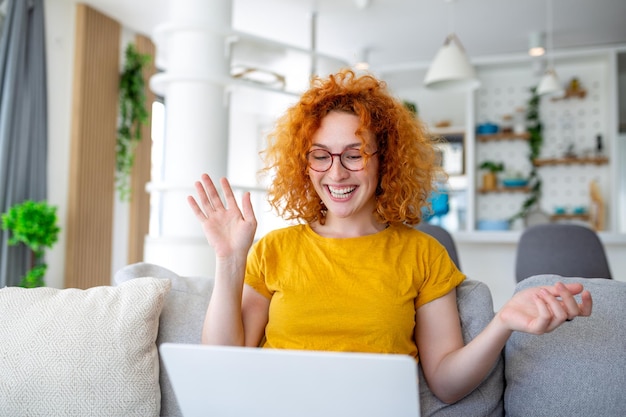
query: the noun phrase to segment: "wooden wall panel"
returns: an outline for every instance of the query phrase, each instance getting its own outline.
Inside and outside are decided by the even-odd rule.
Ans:
[[[111,280],[111,254],[115,189],[114,179],[120,49],[120,25],[110,18],[83,4],[77,4],[71,136],[70,174],[68,205],[66,259],[65,264],[65,287],[86,288],[101,285],[109,285]]]
[[[151,130],[151,106],[156,97],[149,88],[149,79],[157,71],[154,63],[156,50],[154,45],[150,39],[141,35],[137,35],[135,41],[136,46],[139,53],[148,54],[152,57],[149,65],[144,70],[144,79],[146,87],[146,103],[150,121],[142,127],[142,138],[135,151],[135,159],[131,176],[131,188],[132,192],[130,205],[128,245],[128,264],[143,261],[145,236],[149,233],[150,196],[146,191],[146,184],[151,180],[151,153],[152,149]]]

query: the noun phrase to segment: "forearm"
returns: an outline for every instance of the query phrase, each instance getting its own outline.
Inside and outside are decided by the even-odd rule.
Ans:
[[[549,287],[533,287],[519,292],[496,313],[495,317],[480,334],[464,347],[453,347],[443,351],[451,352],[438,360],[432,361],[436,364],[429,368],[429,384],[435,395],[447,402],[454,402],[466,395],[482,381],[492,368],[513,331],[519,331],[538,335],[550,332],[566,321],[578,316],[590,316],[592,309],[591,294],[579,284],[567,284],[558,283]],[[441,310],[430,311],[428,319],[433,320]],[[425,340],[431,340],[439,333],[432,331]],[[578,294],[582,297],[580,303],[573,297]],[[448,314],[451,307],[448,303]],[[461,346],[457,339],[456,345]]]
[[[436,396],[446,403],[453,403],[461,399],[470,393],[480,384],[493,368],[500,356],[502,350],[512,331],[506,328],[497,314],[482,332],[466,345],[450,353],[443,358],[429,383],[431,389]]]
[[[245,341],[242,314],[242,297],[245,267],[245,258],[235,256],[230,259],[217,259],[216,266],[215,282],[202,330],[202,343],[207,344],[243,346]]]

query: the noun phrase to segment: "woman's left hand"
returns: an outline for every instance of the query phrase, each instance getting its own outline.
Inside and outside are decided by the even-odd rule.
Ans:
[[[579,283],[572,283],[564,284],[559,282],[552,286],[545,286],[526,289],[514,295],[501,309],[497,314],[502,322],[511,330],[535,334],[541,334],[550,332],[560,326],[563,322],[571,320],[579,316],[589,316],[592,311],[592,301],[591,294]],[[580,294],[580,303],[573,297]]]
[[[234,256],[245,260],[248,252],[252,244],[257,225],[252,206],[249,192],[245,193],[242,200],[242,209],[238,206],[232,189],[227,179],[223,177],[220,181],[225,197],[225,203],[221,198],[209,175],[203,174],[200,181],[195,182],[195,186],[198,196],[198,200],[191,196],[188,197],[188,202],[200,224],[208,242],[215,251],[217,258],[227,259]]]

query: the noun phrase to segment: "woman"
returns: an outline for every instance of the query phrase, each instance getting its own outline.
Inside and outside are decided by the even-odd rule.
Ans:
[[[215,283],[203,330],[203,343],[295,349],[399,353],[418,357],[431,391],[444,402],[455,402],[471,392],[489,372],[513,330],[539,334],[551,331],[568,319],[591,314],[591,295],[578,284],[530,289],[515,295],[498,313],[481,334],[464,347],[456,304],[456,287],[465,279],[436,240],[410,226],[418,224],[436,175],[432,142],[419,121],[389,94],[384,83],[370,76],[357,77],[352,71],[343,71],[324,80],[315,79],[310,90],[279,120],[266,150],[267,170],[274,175],[269,192],[271,204],[288,220],[297,220],[300,224],[271,232],[253,245],[256,222],[248,194],[244,194],[240,210],[227,180],[220,180],[227,205],[223,204],[211,179],[206,174],[195,185],[199,201],[189,196],[189,203],[217,257]],[[573,298],[581,293],[580,304]]]

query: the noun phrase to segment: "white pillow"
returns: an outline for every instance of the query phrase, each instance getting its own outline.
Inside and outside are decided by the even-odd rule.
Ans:
[[[134,279],[117,287],[96,287],[85,290],[44,288],[28,289],[9,287],[0,290],[0,415],[21,416],[158,416],[160,407],[159,365],[156,341],[160,314],[164,299],[171,286],[170,281],[153,278]]]

